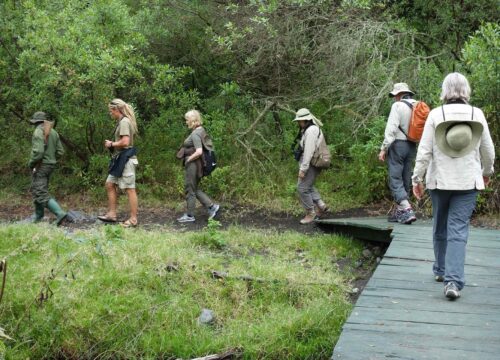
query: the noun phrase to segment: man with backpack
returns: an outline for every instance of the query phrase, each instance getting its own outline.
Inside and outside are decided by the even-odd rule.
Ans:
[[[306,108],[297,110],[294,122],[298,122],[299,128],[299,132],[297,137],[299,148],[294,150],[294,156],[299,163],[299,167],[297,188],[302,205],[306,213],[305,217],[300,220],[300,224],[306,225],[314,222],[315,218],[323,214],[328,211],[328,207],[324,202],[314,184],[322,169],[330,167],[331,155],[326,144],[324,136],[321,130],[322,122],[318,119]]]
[[[412,137],[414,131],[412,123],[414,117],[414,113],[419,102],[413,99],[414,92],[411,91],[406,83],[396,83],[393,89],[388,95],[394,99],[386,126],[384,139],[378,156],[379,160],[383,162],[387,159],[389,174],[389,186],[395,202],[395,209],[389,216],[388,220],[391,222],[397,222],[405,224],[410,224],[416,220],[415,214],[409,201],[409,196],[411,188],[411,173],[416,154],[416,143],[419,139],[419,135]],[[418,124],[419,127],[423,128],[423,124]],[[425,113],[423,122],[425,122],[426,115]]]

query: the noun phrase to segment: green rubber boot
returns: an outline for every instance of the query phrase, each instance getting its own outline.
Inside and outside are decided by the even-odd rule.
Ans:
[[[55,199],[50,199],[47,204],[47,208],[53,213],[57,216],[56,223],[58,227],[66,217],[68,213],[64,212]]]
[[[41,222],[44,216],[44,206],[41,204],[35,202],[34,204],[35,206],[35,212],[33,220],[34,223]]]

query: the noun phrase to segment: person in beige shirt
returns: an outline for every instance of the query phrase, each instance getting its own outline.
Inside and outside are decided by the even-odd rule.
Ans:
[[[389,95],[394,101],[387,122],[384,133],[384,139],[378,157],[381,162],[387,162],[389,176],[388,182],[394,201],[394,210],[389,216],[388,221],[406,224],[410,224],[416,221],[416,216],[409,201],[409,196],[411,192],[411,170],[413,166],[416,152],[416,143],[408,140],[407,136],[412,113],[412,108],[417,102],[412,98],[414,93],[406,83],[396,83]]]
[[[481,110],[468,104],[471,91],[467,79],[459,73],[451,73],[443,81],[441,97],[443,105],[432,110],[428,117],[418,149],[412,180],[414,195],[420,200],[424,195],[424,175],[426,187],[431,195],[433,212],[433,241],[435,258],[433,269],[436,281],[444,282],[444,295],[452,300],[458,298],[465,284],[464,266],[466,245],[468,238],[470,218],[475,207],[478,191],[484,189],[494,171],[493,165],[495,156],[493,143],[485,117]]]
[[[108,199],[108,210],[106,214],[98,216],[98,219],[105,222],[117,222],[117,187],[125,191],[128,197],[130,209],[130,214],[129,219],[120,224],[124,227],[133,227],[137,226],[138,222],[137,216],[138,212],[138,200],[135,185],[135,170],[138,163],[137,157],[133,155],[124,160],[124,167],[120,176],[109,174],[105,183]],[[112,151],[113,157],[119,156],[120,154],[133,148],[134,138],[138,131],[133,107],[120,99],[114,99],[108,105],[110,117],[117,122],[114,134],[114,140],[105,140],[104,147]]]
[[[320,215],[328,211],[328,208],[322,199],[314,184],[321,171],[321,169],[312,165],[311,162],[315,151],[323,139],[323,134],[320,128],[322,125],[321,121],[314,116],[308,109],[302,108],[297,111],[294,121],[298,122],[300,130],[300,134],[299,148],[302,152],[299,159],[299,168],[297,188],[302,205],[306,212],[305,217],[299,221],[302,224],[309,224],[313,222],[317,215]]]

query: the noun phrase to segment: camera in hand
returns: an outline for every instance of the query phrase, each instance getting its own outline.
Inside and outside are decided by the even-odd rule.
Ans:
[[[292,150],[294,157],[296,161],[300,161],[300,159],[303,153],[303,150],[301,146],[296,147],[298,148],[292,148]]]

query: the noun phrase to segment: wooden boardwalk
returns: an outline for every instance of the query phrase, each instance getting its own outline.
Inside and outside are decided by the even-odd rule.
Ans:
[[[432,224],[428,221],[419,221],[410,226],[396,224],[392,233],[393,239],[384,257],[363,291],[346,323],[332,355],[332,359],[352,360],[375,359],[426,359],[445,360],[449,359],[486,360],[500,360],[500,231],[471,228],[466,258],[466,286],[462,291],[462,297],[454,301],[444,298],[443,284],[435,282],[432,271],[433,252],[432,243]],[[365,220],[368,225],[387,229],[386,219],[371,219]],[[358,223],[362,224],[363,220],[357,218]]]

